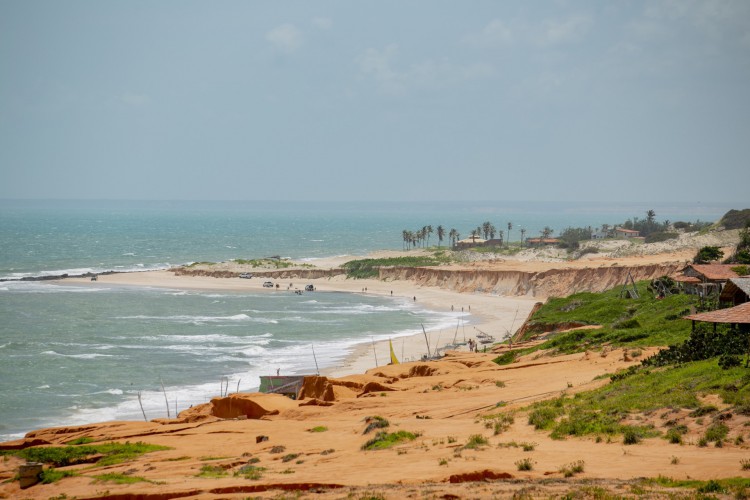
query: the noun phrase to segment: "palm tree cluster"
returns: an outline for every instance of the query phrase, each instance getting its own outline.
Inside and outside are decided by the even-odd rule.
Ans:
[[[417,230],[403,230],[402,235],[403,245],[406,250],[418,247],[425,247],[429,246],[429,240],[431,235],[436,232],[438,239],[438,248],[446,237],[446,230],[441,224],[434,230],[432,225],[427,225]],[[491,222],[486,221],[469,232],[472,239],[483,237],[484,240],[498,238],[502,244],[504,237],[503,231],[498,229]],[[451,247],[454,247],[460,239],[460,233],[453,227],[447,234]],[[507,225],[508,233],[508,241],[510,241],[510,232],[513,227],[512,223],[508,221]],[[526,229],[521,229],[522,239]]]

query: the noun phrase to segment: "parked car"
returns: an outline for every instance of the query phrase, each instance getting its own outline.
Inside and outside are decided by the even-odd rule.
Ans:
[[[314,291],[314,286],[311,284],[309,284],[305,286],[305,291]]]
[[[265,281],[262,286],[268,288],[273,288],[274,285],[273,284],[271,281]]]
[[[239,276],[239,278],[249,279],[252,278],[252,274],[248,273],[241,273]]]

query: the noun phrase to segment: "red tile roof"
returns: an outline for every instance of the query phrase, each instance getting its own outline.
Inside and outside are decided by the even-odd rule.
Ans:
[[[678,282],[687,283],[701,283],[700,279],[696,277],[686,276],[675,276],[673,279]]]
[[[688,267],[692,267],[697,272],[701,274],[710,280],[723,280],[740,277],[735,272],[730,269],[735,265],[719,264],[693,264]]]
[[[750,302],[747,302],[734,307],[708,312],[685,316],[684,319],[714,323],[731,323],[750,324]]]

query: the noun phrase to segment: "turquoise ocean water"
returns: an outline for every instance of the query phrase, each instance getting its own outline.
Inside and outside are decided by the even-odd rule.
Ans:
[[[522,226],[530,238],[547,225],[558,233],[566,227],[612,225],[654,209],[658,220],[714,221],[737,204],[480,203],[350,203],[38,201],[0,201],[0,286],[0,441],[16,438],[35,428],[118,419],[140,419],[139,392],[148,418],[166,417],[162,381],[173,412],[218,395],[223,379],[231,391],[255,389],[260,374],[307,372],[336,365],[360,343],[418,333],[422,322],[431,330],[451,329],[462,313],[433,312],[407,300],[344,293],[268,294],[249,288],[246,292],[226,293],[104,286],[78,286],[37,281],[17,281],[21,278],[106,271],[130,272],[162,268],[197,261],[221,261],[237,258],[249,259],[275,255],[306,260],[338,255],[362,255],[379,249],[402,249],[402,229],[416,230],[426,225],[456,228],[464,237],[486,220],[507,232],[507,222],[514,224],[509,239],[518,240]]]

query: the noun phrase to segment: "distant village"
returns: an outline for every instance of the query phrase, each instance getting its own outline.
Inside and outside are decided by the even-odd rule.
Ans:
[[[402,235],[405,249],[428,246],[433,235],[437,237],[439,247],[446,238],[452,250],[463,250],[472,248],[513,246],[528,247],[553,246],[572,249],[578,248],[580,241],[611,239],[609,238],[639,240],[647,243],[665,240],[678,237],[680,232],[689,231],[697,231],[711,225],[711,223],[697,221],[693,223],[687,222],[656,221],[656,213],[652,210],[647,210],[645,219],[636,217],[616,225],[602,224],[601,227],[567,228],[553,238],[554,229],[546,227],[539,232],[539,236],[526,237],[526,228],[516,228],[519,239],[515,242],[511,242],[511,234],[514,229],[513,223],[509,221],[503,229],[498,229],[495,225],[488,221],[471,230],[468,236],[462,238],[460,233],[455,229],[446,230],[441,224],[435,228],[429,224],[416,231],[403,230]]]

